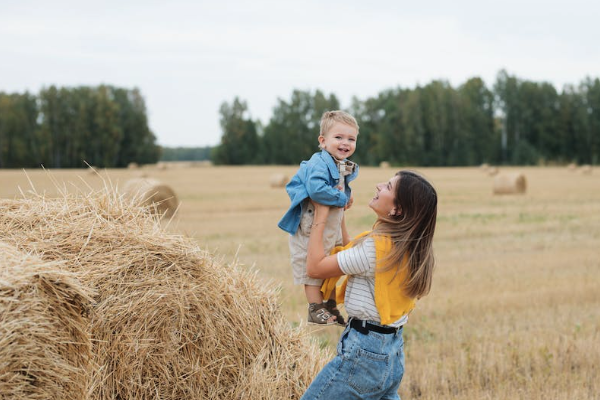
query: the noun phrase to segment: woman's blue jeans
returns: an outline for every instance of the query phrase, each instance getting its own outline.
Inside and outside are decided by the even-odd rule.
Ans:
[[[301,399],[306,400],[320,399],[325,400],[369,399],[400,399],[397,392],[404,373],[404,345],[401,328],[398,333],[384,334],[373,332],[363,334],[347,326],[338,343],[336,357],[325,366],[311,384]]]

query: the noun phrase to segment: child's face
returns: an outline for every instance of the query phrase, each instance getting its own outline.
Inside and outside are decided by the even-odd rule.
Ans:
[[[322,135],[318,138],[321,148],[325,150],[338,160],[342,160],[349,157],[354,153],[358,134],[355,128],[349,125],[336,121],[329,131]]]

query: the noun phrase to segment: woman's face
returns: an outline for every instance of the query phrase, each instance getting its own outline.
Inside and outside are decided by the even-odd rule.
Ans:
[[[396,215],[398,210],[396,210],[394,202],[395,198],[396,186],[398,185],[400,177],[398,176],[394,176],[387,182],[380,183],[376,185],[376,194],[370,202],[369,205],[379,217],[388,218],[393,215]]]

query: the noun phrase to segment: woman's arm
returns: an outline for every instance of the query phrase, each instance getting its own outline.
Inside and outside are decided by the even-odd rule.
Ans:
[[[315,209],[314,217],[308,245],[307,260],[307,275],[312,278],[321,279],[340,276],[344,275],[339,266],[336,255],[326,255],[324,250],[323,241],[323,234],[329,211],[329,206],[313,202]]]
[[[345,222],[345,214],[342,219],[341,229],[342,235],[342,245],[345,246],[351,241],[351,239],[347,231],[346,225]]]

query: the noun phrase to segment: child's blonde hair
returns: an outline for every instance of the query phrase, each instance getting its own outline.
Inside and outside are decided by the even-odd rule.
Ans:
[[[335,110],[333,111],[327,111],[322,115],[320,123],[320,136],[324,136],[332,127],[336,122],[344,123],[355,128],[358,135],[359,128],[358,124],[355,118],[351,115],[343,111],[339,110]]]

